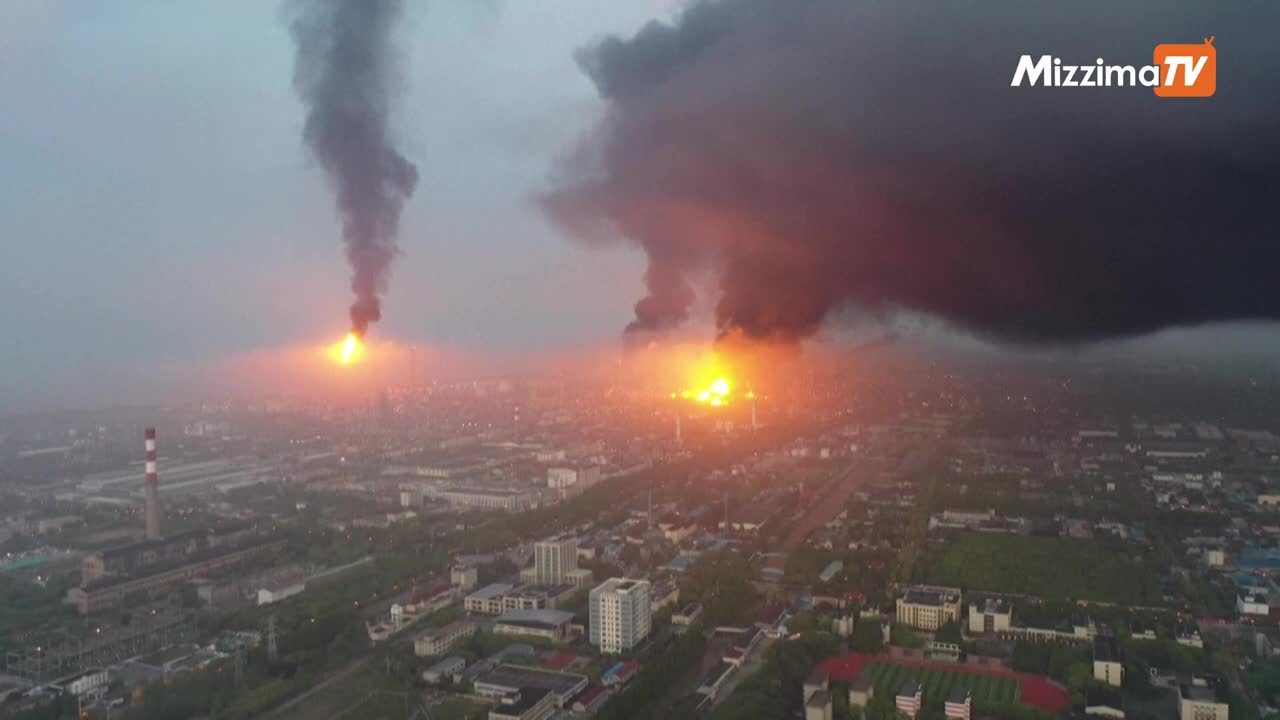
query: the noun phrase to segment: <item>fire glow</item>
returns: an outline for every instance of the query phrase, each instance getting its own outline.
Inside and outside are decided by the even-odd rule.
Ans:
[[[329,354],[338,364],[347,365],[357,362],[364,356],[365,352],[364,344],[360,337],[354,332],[349,332],[344,340],[331,346]]]
[[[694,402],[701,405],[718,408],[728,405],[735,398],[736,382],[731,379],[732,375],[714,354],[696,364],[690,374],[691,386],[680,391],[671,393],[670,398]],[[746,397],[752,398],[755,393],[748,392]]]

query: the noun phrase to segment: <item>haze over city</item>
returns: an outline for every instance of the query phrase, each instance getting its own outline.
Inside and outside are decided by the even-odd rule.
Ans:
[[[268,3],[210,4],[181,9],[166,3],[5,3],[0,86],[8,101],[3,115],[0,232],[5,238],[0,295],[13,341],[4,344],[0,396],[15,412],[186,396],[242,366],[288,349],[319,344],[343,330],[347,268],[341,260],[336,217],[324,174],[301,140],[305,111],[293,90],[294,49],[285,8]],[[596,248],[579,242],[544,212],[548,193],[562,183],[567,162],[609,110],[579,62],[582,50],[610,34],[626,38],[650,21],[676,18],[677,2],[596,3],[559,0],[551,4],[476,2],[411,3],[389,37],[394,62],[389,135],[417,166],[417,189],[406,201],[386,298],[385,320],[373,336],[447,355],[486,354],[497,368],[520,365],[520,355],[613,349],[643,290],[644,258],[623,241]],[[690,314],[695,338],[714,338],[715,280],[692,275],[697,292]],[[859,337],[884,335],[882,301],[868,298],[876,310]],[[1268,329],[1243,336],[1274,350],[1275,334]],[[1220,96],[1212,110],[1192,109],[1228,120],[1221,106],[1245,101]],[[1220,347],[1214,336],[1195,336],[1186,347]],[[1112,108],[1131,101],[1112,93],[1095,104]],[[1267,91],[1251,90],[1248,107],[1265,106]],[[989,339],[980,324],[961,333]],[[1145,103],[1134,116],[1166,111]]]

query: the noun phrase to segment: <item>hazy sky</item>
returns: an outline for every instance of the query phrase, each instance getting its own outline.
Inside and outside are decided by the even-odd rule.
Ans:
[[[136,391],[154,368],[172,378],[244,354],[335,338],[347,330],[348,275],[329,187],[300,141],[303,110],[292,88],[294,46],[277,0],[0,0],[0,322],[0,414],[52,405],[155,400]],[[604,105],[574,59],[574,51],[610,33],[630,37],[650,19],[670,17],[680,0],[411,0],[398,40],[405,53],[405,93],[393,122],[402,152],[419,167],[420,180],[402,218],[401,248],[375,336],[471,351],[566,348],[617,339],[642,289],[643,256],[625,245],[591,249],[565,238],[541,213],[535,200],[562,158],[598,121]],[[1236,348],[1255,338],[1274,351],[1277,333],[1253,329],[1216,336],[1231,340],[1205,343],[1204,335],[1173,333],[1180,346]]]
[[[299,140],[303,112],[291,86],[294,48],[277,2],[270,0],[127,0],[0,0],[0,305],[7,338],[0,346],[0,408],[61,388],[107,381],[119,370],[214,362],[218,356],[335,336],[346,330],[349,270],[342,256],[330,191]],[[395,338],[475,349],[537,349],[615,337],[639,292],[640,256],[631,250],[595,251],[561,238],[532,202],[558,158],[589,128],[601,109],[595,91],[572,60],[575,49],[608,32],[632,33],[648,19],[668,14],[672,2],[576,0],[412,0],[399,38],[406,55],[406,92],[394,122],[402,148],[422,173],[417,191],[404,212],[399,258],[378,333]]]

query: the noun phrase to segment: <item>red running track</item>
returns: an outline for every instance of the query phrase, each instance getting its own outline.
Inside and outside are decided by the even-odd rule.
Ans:
[[[954,672],[1012,678],[1020,683],[1020,703],[1057,713],[1070,706],[1070,697],[1065,689],[1045,677],[1031,674],[982,668],[960,664],[896,658],[885,655],[867,655],[855,653],[827,661],[824,666],[833,679],[852,681],[860,674],[866,665],[877,662],[943,670]]]

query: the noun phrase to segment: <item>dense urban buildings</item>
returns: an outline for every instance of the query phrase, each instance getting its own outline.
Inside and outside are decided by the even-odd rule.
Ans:
[[[1280,2],[886,2],[874,0],[287,0],[201,3],[0,1],[0,720],[1280,720],[1280,50]]]
[[[1280,452],[1280,433],[1233,428],[1231,424],[1146,419],[1099,425],[1062,408],[1082,386],[1024,387],[1031,409],[1000,410],[1024,419],[1015,434],[980,407],[1004,407],[1007,384],[910,374],[896,364],[876,377],[891,397],[926,397],[929,404],[888,417],[850,420],[840,402],[804,400],[795,426],[772,421],[751,434],[749,421],[685,412],[679,445],[665,421],[614,440],[610,424],[523,426],[518,444],[501,424],[485,439],[465,422],[424,443],[418,430],[356,424],[349,435],[316,418],[295,429],[271,410],[238,421],[277,429],[278,436],[241,435],[253,447],[217,460],[238,426],[229,419],[198,435],[144,416],[120,433],[120,469],[102,468],[6,495],[6,558],[0,586],[42,598],[0,610],[35,619],[7,631],[6,675],[27,688],[58,682],[95,707],[134,702],[130,689],[218,666],[234,680],[236,653],[304,653],[339,667],[402,667],[430,687],[395,691],[473,707],[474,713],[521,716],[574,709],[586,715],[623,701],[639,679],[671,667],[670,694],[643,702],[691,718],[753,717],[745,699],[759,696],[755,678],[797,672],[786,705],[795,717],[847,720],[846,705],[870,720],[899,704],[918,718],[973,720],[1010,701],[1051,714],[1076,712],[1120,720],[1142,677],[1167,711],[1151,720],[1241,720],[1240,693],[1260,693],[1261,672],[1243,671],[1235,686],[1226,662],[1266,669],[1279,643],[1280,557],[1271,546],[1272,456]],[[499,384],[434,389],[390,413],[415,418],[411,402],[440,403],[431,418],[492,407],[498,418],[517,392],[525,419],[539,412],[534,389]],[[147,476],[137,439],[152,422],[172,443],[157,485],[160,537],[146,538]],[[449,488],[518,495],[530,503],[517,512],[457,503]],[[600,409],[556,388],[544,413]],[[623,428],[651,421],[622,402]],[[828,406],[816,430],[806,416]],[[103,671],[108,683],[80,682]],[[371,681],[358,673],[340,686]]]

